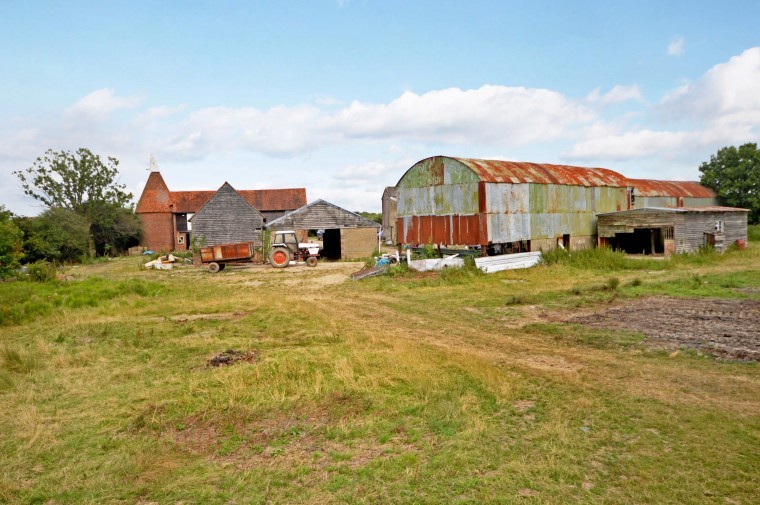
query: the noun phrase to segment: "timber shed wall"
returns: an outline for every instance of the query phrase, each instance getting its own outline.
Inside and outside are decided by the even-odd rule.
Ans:
[[[264,225],[264,217],[226,182],[209,201],[192,217],[193,237],[208,246],[228,243],[253,241],[259,246],[262,242],[262,229]]]

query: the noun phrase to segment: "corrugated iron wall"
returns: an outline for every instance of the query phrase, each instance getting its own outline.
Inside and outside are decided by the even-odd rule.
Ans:
[[[621,187],[499,182],[483,182],[471,168],[452,158],[436,157],[421,161],[408,170],[397,184],[398,198],[398,219],[399,243],[438,243],[448,245],[478,245],[521,242],[527,240],[552,239],[568,234],[573,237],[594,236],[597,213],[624,210],[628,205],[627,185]]]

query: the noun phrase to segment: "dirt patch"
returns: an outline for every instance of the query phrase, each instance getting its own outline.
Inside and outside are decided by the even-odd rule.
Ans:
[[[720,358],[760,361],[760,300],[738,300],[707,298],[694,298],[690,299],[659,297],[649,297],[635,300],[611,307],[599,312],[569,318],[565,321],[601,328],[638,331],[646,336],[644,343],[652,348],[671,350],[684,349],[695,349]]]
[[[184,322],[200,320],[226,320],[240,318],[248,314],[235,311],[234,313],[223,313],[201,314],[181,314],[170,317],[170,320],[177,322]]]
[[[229,366],[241,362],[255,362],[258,357],[257,353],[254,351],[241,351],[229,349],[211,358],[206,361],[206,367],[212,367]]]

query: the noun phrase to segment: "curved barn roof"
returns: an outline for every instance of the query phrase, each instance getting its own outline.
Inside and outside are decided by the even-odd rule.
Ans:
[[[472,169],[484,182],[507,183],[530,183],[587,186],[591,187],[602,186],[624,187],[628,185],[627,179],[619,173],[603,168],[587,168],[574,166],[493,160],[485,160],[461,158],[452,158]]]
[[[703,186],[697,182],[689,181],[666,181],[639,179],[628,179],[630,185],[634,187],[637,196],[654,197],[658,196],[681,197],[710,198],[716,197],[715,192],[709,188]]]

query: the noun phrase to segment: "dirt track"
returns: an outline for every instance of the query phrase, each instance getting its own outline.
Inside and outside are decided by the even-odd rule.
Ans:
[[[648,347],[673,350],[682,348],[699,350],[717,357],[743,360],[760,361],[760,300],[738,300],[707,298],[695,298],[687,299],[660,297],[650,297],[627,302],[597,313],[573,317],[567,321],[594,327],[639,331],[646,336],[645,343]]]

